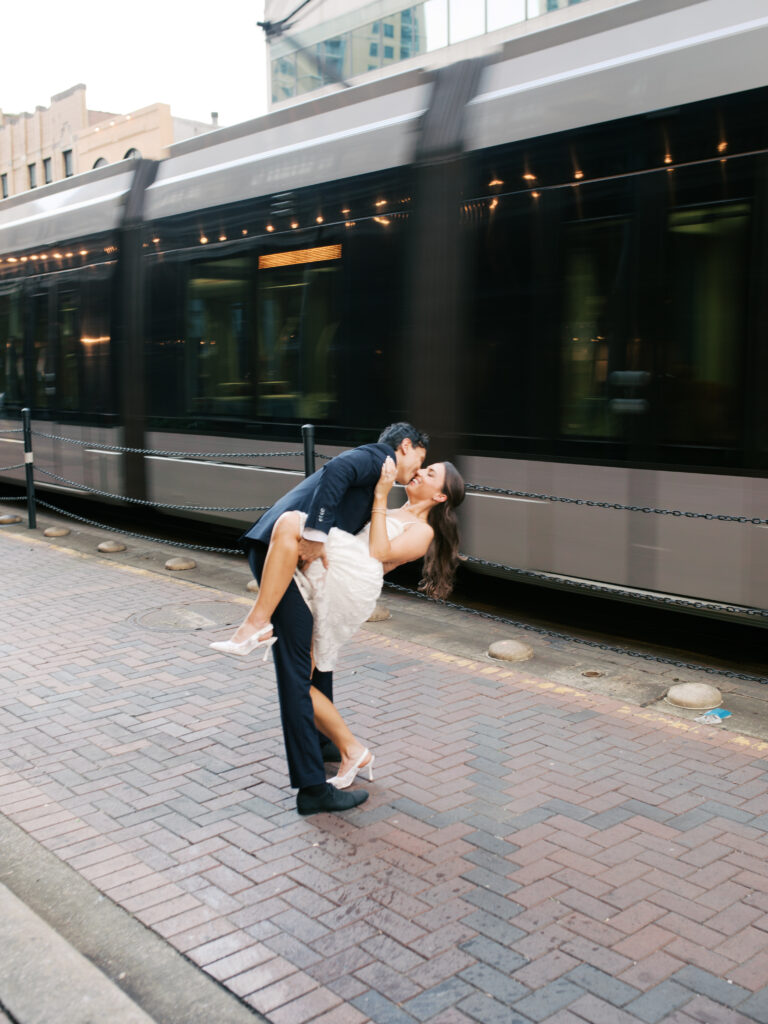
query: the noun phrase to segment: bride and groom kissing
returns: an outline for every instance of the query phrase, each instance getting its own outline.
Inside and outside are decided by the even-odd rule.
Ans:
[[[349,810],[369,798],[366,790],[347,791],[359,772],[365,770],[372,781],[374,755],[352,735],[333,703],[333,670],[341,646],[369,616],[381,591],[383,574],[408,561],[424,558],[423,578],[419,587],[430,596],[445,597],[450,592],[458,556],[458,529],[454,510],[464,498],[464,481],[450,461],[423,466],[429,437],[402,421],[386,427],[376,442],[342,452],[283,496],[243,537],[251,568],[260,585],[258,599],[232,638],[209,645],[217,651],[243,656],[259,648],[274,655],[282,725],[291,786],[297,789],[297,810],[301,815]],[[387,509],[388,495],[395,481],[406,488],[406,502],[398,509]],[[337,775],[327,781],[323,761],[341,761]]]

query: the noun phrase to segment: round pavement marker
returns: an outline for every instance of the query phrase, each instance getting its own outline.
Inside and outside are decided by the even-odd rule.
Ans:
[[[174,557],[167,560],[164,566],[166,570],[175,571],[182,571],[196,568],[196,562],[194,559],[186,557]]]
[[[530,646],[521,642],[513,640],[503,640],[492,643],[488,649],[488,655],[495,659],[513,662],[525,661],[534,657],[534,651]]]
[[[722,703],[722,695],[719,689],[709,684],[688,682],[677,684],[670,687],[665,697],[666,701],[674,706],[696,710],[709,710],[719,707]]]
[[[107,540],[98,544],[97,549],[99,552],[106,553],[116,553],[126,550],[126,545],[121,542],[114,540]]]
[[[13,514],[4,514],[0,516],[0,525],[7,525],[17,523],[22,521],[21,517],[17,515]]]
[[[367,620],[369,622],[374,622],[383,621],[391,618],[391,614],[389,610],[380,604],[377,604],[375,608]]]
[[[44,536],[49,537],[63,537],[69,535],[71,531],[67,528],[63,527],[52,526],[45,529],[44,532]]]

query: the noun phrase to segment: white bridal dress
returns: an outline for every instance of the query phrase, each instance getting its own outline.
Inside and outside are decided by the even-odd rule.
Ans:
[[[328,564],[327,571],[318,557],[304,570],[297,570],[293,577],[313,616],[313,649],[315,664],[321,671],[331,671],[335,666],[340,649],[368,618],[373,611],[382,588],[383,578],[383,564],[369,554],[369,523],[358,534],[354,535],[334,527],[330,531],[325,545]],[[406,524],[388,512],[386,519],[388,538],[392,540],[404,533]],[[302,513],[301,529],[306,521],[306,515]]]

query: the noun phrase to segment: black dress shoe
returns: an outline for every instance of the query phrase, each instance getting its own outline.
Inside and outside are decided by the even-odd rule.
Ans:
[[[309,815],[324,812],[337,812],[351,809],[363,803],[368,799],[369,794],[366,790],[346,791],[340,791],[327,784],[325,789],[320,795],[314,796],[300,790],[297,796],[297,812],[302,815]]]
[[[335,744],[329,739],[325,739],[321,741],[321,750],[323,761],[329,763],[341,763],[341,755],[339,750]]]

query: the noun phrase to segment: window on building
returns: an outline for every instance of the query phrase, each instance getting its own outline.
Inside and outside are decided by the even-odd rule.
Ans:
[[[104,157],[100,157],[93,163],[93,170],[100,167],[105,166],[109,163]]]
[[[29,188],[33,189],[37,187],[37,171],[36,164],[32,164],[28,165],[28,174]]]
[[[73,159],[72,150],[64,150],[62,156],[63,156],[64,172],[65,177],[69,177],[73,175]]]
[[[369,56],[374,57],[378,57],[378,43],[371,43],[369,49]]]
[[[385,37],[392,38],[394,37],[394,25],[389,23],[384,23],[384,33]]]
[[[5,172],[4,174],[0,175],[0,182],[1,194],[3,199],[7,198],[9,194],[8,187],[8,178]]]
[[[390,46],[384,46],[383,54],[385,59],[394,59],[394,47]]]
[[[141,159],[141,154],[139,150],[135,148],[130,148],[124,155],[123,159]]]
[[[400,51],[400,59],[403,60],[407,59],[411,56],[411,52],[410,45],[401,46]]]
[[[380,30],[380,26],[378,21],[372,24],[371,29],[372,34],[378,34]]]
[[[53,179],[52,172],[52,160],[50,157],[44,159],[43,162],[44,181],[46,185],[47,184],[51,183]]]

